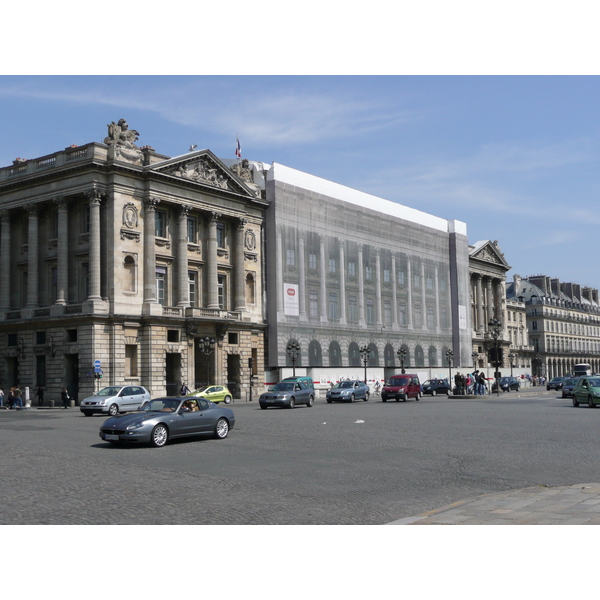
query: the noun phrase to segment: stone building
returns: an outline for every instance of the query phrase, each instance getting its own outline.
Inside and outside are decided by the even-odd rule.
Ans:
[[[535,375],[543,375],[548,378],[572,374],[574,364],[583,363],[590,364],[593,372],[600,372],[600,309],[598,289],[562,282],[558,279],[540,275],[525,278],[515,275],[513,282],[507,286],[507,297],[525,303],[527,312],[527,329],[534,353],[533,360],[533,370]]]
[[[269,202],[266,228],[268,320],[268,368],[291,375],[293,363],[286,350],[289,344],[296,343],[301,348],[295,366],[318,382],[335,381],[342,377],[364,377],[360,349],[366,347],[370,350],[368,378],[383,378],[400,369],[399,348],[405,349],[404,367],[421,372],[423,377],[448,373],[446,352],[454,352],[453,366],[469,365],[471,360],[470,314],[467,309],[469,299],[468,248],[465,223],[440,218],[274,163],[268,171],[266,181],[266,197]]]
[[[469,247],[469,253],[471,296],[471,311],[473,354],[473,364],[479,369],[499,368],[502,375],[508,375],[512,364],[513,374],[530,373],[533,349],[529,344],[525,322],[525,304],[514,297],[507,300],[505,287],[506,281],[506,273],[511,269],[498,245],[497,241],[483,240]],[[491,320],[496,318],[500,325],[494,326],[490,325]],[[498,338],[494,339],[494,329],[498,329]]]
[[[46,387],[46,398],[58,399],[59,389],[66,384],[74,398],[87,396],[99,385],[135,383],[146,386],[153,395],[178,392],[183,381],[191,388],[208,382],[229,383],[239,396],[246,397],[253,377],[263,371],[264,339],[262,244],[264,211],[268,203],[240,169],[233,171],[206,149],[171,158],[161,155],[148,146],[137,147],[138,134],[123,120],[111,124],[105,143],[90,143],[31,160],[17,159],[12,166],[0,169],[0,355],[0,386]],[[100,360],[102,381],[94,380],[93,363]],[[205,353],[198,342],[206,337],[214,341]]]

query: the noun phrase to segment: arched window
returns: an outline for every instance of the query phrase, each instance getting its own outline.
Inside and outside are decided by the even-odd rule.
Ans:
[[[255,286],[255,279],[253,273],[248,273],[246,277],[245,284],[245,292],[246,304],[253,305],[256,303]]]
[[[438,364],[437,351],[435,347],[430,345],[428,353],[429,367],[435,367],[439,366]]]
[[[418,344],[415,349],[415,366],[418,367],[424,367],[424,355],[422,347]]]
[[[361,364],[360,353],[358,344],[355,342],[350,342],[348,350],[349,366],[354,367],[359,366],[360,368]]]
[[[321,347],[318,341],[312,340],[309,345],[309,350],[308,348],[309,355],[309,359],[308,367],[322,367],[322,352]]]
[[[384,349],[384,367],[395,367],[395,358],[393,346],[391,344],[387,344]]]
[[[124,268],[125,274],[123,282],[123,290],[126,292],[136,292],[136,266],[135,259],[131,255],[127,255],[124,260]]]
[[[368,363],[369,368],[370,367],[378,367],[379,365],[379,358],[377,346],[373,343],[369,343],[368,347],[370,351]]]
[[[329,367],[342,367],[341,349],[339,343],[336,341],[331,341],[329,348]]]

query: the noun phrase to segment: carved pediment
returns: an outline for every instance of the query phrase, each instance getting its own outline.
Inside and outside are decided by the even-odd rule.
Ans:
[[[507,270],[511,269],[504,257],[504,256],[499,247],[497,241],[488,241],[477,247],[470,253],[470,259],[474,259],[502,267]]]
[[[219,189],[230,191],[234,193],[255,196],[250,189],[245,185],[224,165],[207,150],[200,154],[192,154],[175,161],[165,161],[169,164],[153,165],[153,170],[188,181],[210,186]]]

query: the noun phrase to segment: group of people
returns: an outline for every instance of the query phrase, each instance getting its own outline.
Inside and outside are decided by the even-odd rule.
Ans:
[[[475,371],[472,373],[468,373],[464,375],[459,372],[456,373],[454,377],[455,387],[455,393],[458,395],[484,395],[488,393],[487,380],[484,373],[481,371]]]
[[[18,385],[17,385],[10,388],[5,398],[5,395],[2,389],[0,389],[0,407],[3,407],[6,399],[6,405],[9,410],[23,408],[22,392]],[[62,408],[70,408],[70,403],[71,399],[65,386],[61,391]],[[37,390],[36,394],[38,401],[38,406],[42,406],[44,402],[44,390],[41,385]]]

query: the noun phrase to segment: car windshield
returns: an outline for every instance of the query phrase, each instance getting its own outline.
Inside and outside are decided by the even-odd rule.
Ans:
[[[405,385],[409,382],[408,378],[398,378],[396,379],[391,379],[388,381],[388,385],[393,386],[401,386]]]
[[[354,386],[354,382],[352,381],[344,381],[337,384],[336,384],[335,388],[351,388]]]
[[[143,409],[144,412],[175,412],[178,408],[181,403],[180,400],[165,398],[152,400],[145,405]]]
[[[576,377],[565,381],[565,385],[574,385],[577,381]]]
[[[96,396],[116,396],[119,392],[121,389],[121,387],[112,386],[110,387],[106,387],[101,390],[97,392]]]
[[[206,391],[210,386],[204,386],[202,387],[197,389],[193,392],[194,394],[198,393],[202,393]]]
[[[293,391],[294,387],[294,383],[292,382],[281,382],[274,385],[271,389],[271,391]]]

